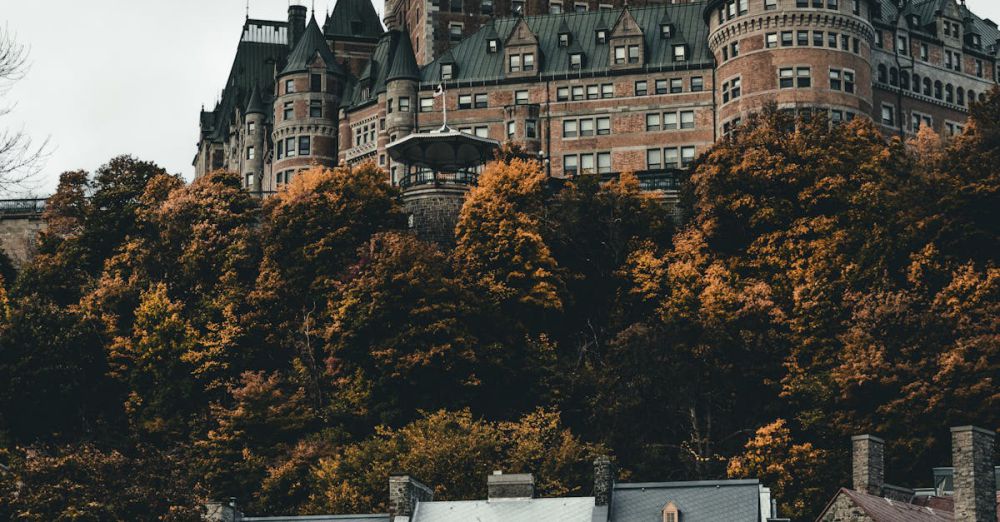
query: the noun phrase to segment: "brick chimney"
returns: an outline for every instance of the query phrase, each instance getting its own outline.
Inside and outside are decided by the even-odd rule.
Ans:
[[[860,435],[852,437],[852,477],[854,490],[874,495],[881,496],[884,484],[884,440],[871,435]]]
[[[972,426],[964,426],[951,428],[952,438],[954,509],[954,522],[997,522],[996,480],[993,462],[995,432]]]
[[[294,50],[305,31],[308,13],[307,8],[301,5],[290,4],[288,11],[288,38],[289,48]]]
[[[595,505],[600,506],[610,506],[615,482],[616,470],[612,461],[607,455],[601,455],[593,462],[594,470],[594,487],[593,492],[595,499]]]
[[[433,491],[427,486],[408,475],[402,474],[394,474],[389,477],[389,508],[390,520],[396,520],[396,517],[406,517],[407,519],[413,515],[418,502],[428,502],[433,500]]]
[[[534,498],[534,479],[532,474],[504,474],[500,471],[494,471],[493,474],[488,476],[487,484],[488,488],[488,501],[520,499],[521,500]]]

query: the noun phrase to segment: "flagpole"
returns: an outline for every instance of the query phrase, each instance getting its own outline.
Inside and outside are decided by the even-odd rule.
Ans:
[[[446,90],[442,83],[442,96],[443,118],[443,124],[442,129],[447,129],[447,101]]]

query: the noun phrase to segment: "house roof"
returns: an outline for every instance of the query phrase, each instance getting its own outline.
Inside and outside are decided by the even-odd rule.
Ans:
[[[384,31],[382,24],[377,13],[370,0],[338,0],[334,7],[333,11],[324,24],[324,34],[328,37],[339,39],[347,38],[352,39],[363,39],[374,40],[379,38]]]
[[[245,113],[248,114],[266,114],[270,111],[266,111],[266,110],[260,94],[260,90],[256,85],[252,87]]]
[[[392,61],[385,81],[390,81],[400,79],[407,79],[417,81],[420,79],[420,71],[416,61],[415,54],[407,31],[404,27],[404,30],[397,33],[396,37],[392,38],[390,43],[392,48],[390,54]]]
[[[308,71],[317,55],[322,59],[328,72],[342,77],[346,76],[343,70],[337,62],[314,16],[295,48],[289,56],[287,64],[280,75]]]
[[[390,518],[388,514],[376,514],[374,515],[325,515],[303,516],[285,516],[263,517],[243,517],[239,520],[246,522],[390,522]]]
[[[505,78],[504,52],[488,53],[486,40],[496,33],[501,41],[507,41],[518,21],[523,19],[538,40],[540,55],[536,62],[541,75],[558,75],[575,76],[582,73],[608,71],[610,55],[609,43],[598,44],[595,37],[597,29],[608,29],[609,20],[618,20],[622,9],[607,12],[597,11],[550,14],[520,18],[500,18],[452,47],[449,52],[455,66],[455,81],[497,81]],[[675,68],[710,67],[714,61],[708,46],[708,28],[701,18],[704,2],[681,4],[657,4],[639,8],[628,8],[645,35],[645,67],[650,68]],[[561,28],[570,30],[586,58],[582,70],[571,70],[569,64],[569,48],[559,46],[558,36]],[[420,80],[427,84],[438,84],[440,75],[440,64],[445,61],[443,56],[423,67]],[[672,45],[689,44],[688,61],[674,62]],[[674,24],[673,37],[664,40],[660,35],[659,24],[667,16]],[[579,52],[574,45],[573,52]]]
[[[915,497],[912,503],[898,500],[894,500],[845,488],[841,488],[824,510],[824,514],[833,506],[839,497],[844,496],[864,512],[874,522],[954,522],[954,508],[953,497]],[[1000,493],[996,499],[1000,505]],[[1000,511],[996,518],[1000,522]]]
[[[909,31],[927,38],[935,39],[938,37],[934,23],[938,12],[944,11],[946,3],[955,0],[917,0],[906,4],[901,11],[894,0],[876,0],[881,14],[877,20],[884,24],[892,24],[899,17],[901,21],[905,21],[909,16],[916,16],[919,20],[916,27],[909,27]],[[965,5],[957,5],[961,17],[964,21],[964,29],[966,33],[977,34],[981,36],[982,44],[981,48],[973,48],[966,42],[964,47],[969,50],[991,55],[996,55],[1000,42],[1000,32],[995,23],[989,22],[976,15]]]
[[[345,88],[342,105],[349,108],[367,104],[376,100],[379,93],[385,91],[389,70],[392,65],[391,61],[393,57],[392,52],[396,45],[395,40],[406,36],[398,31],[388,31],[380,37],[360,77],[355,81],[348,81]],[[364,89],[367,88],[367,97]]]
[[[611,519],[615,522],[645,522],[659,519],[663,508],[669,502],[673,502],[677,507],[684,522],[743,521],[751,522],[760,520],[760,483],[756,480],[723,480],[710,481],[616,484],[611,505]]]
[[[595,505],[593,497],[566,497],[519,500],[492,500],[437,502],[422,502],[418,504],[412,519],[415,522],[535,522],[539,521],[554,522],[591,522]]]

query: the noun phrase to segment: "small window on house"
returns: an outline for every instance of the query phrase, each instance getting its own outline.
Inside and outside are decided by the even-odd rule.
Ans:
[[[311,148],[311,136],[300,136],[298,142],[298,154],[301,156],[305,156],[310,154]]]
[[[690,80],[690,88],[691,92],[702,92],[704,89],[704,81],[703,77],[692,77]]]
[[[519,90],[515,92],[515,104],[518,105],[528,104],[529,100],[529,94],[527,90]]]
[[[493,14],[493,0],[482,0],[480,7],[482,14],[489,15]]]
[[[255,159],[255,147],[251,146],[247,147],[246,160],[251,160]]]
[[[568,87],[557,87],[557,101],[561,102],[569,100],[569,94],[570,92]]]
[[[679,522],[679,511],[675,504],[672,501],[667,503],[664,507],[662,511],[662,522]]]
[[[398,107],[400,112],[410,112],[410,97],[402,97],[398,99]]]
[[[570,56],[570,69],[577,70],[582,68],[583,60],[583,55],[580,53],[571,53]]]
[[[671,38],[672,34],[672,26],[669,24],[661,24],[660,27],[661,38],[666,39]]]
[[[597,30],[595,34],[595,39],[597,44],[605,44],[607,41],[607,31],[603,30]]]
[[[561,33],[557,36],[559,36],[559,47],[568,47],[571,42],[571,35],[568,33]]]
[[[247,130],[248,134],[253,134],[255,131],[255,122],[252,121],[247,123]]]
[[[515,55],[510,55],[509,60],[508,68],[509,72],[515,73],[521,71],[521,56],[514,54]]]
[[[463,25],[458,23],[453,23],[449,25],[449,36],[452,41],[460,41],[462,38]]]
[[[474,108],[486,108],[488,105],[488,98],[487,94],[483,93],[475,94],[474,103]]]
[[[488,53],[493,54],[497,53],[499,48],[499,40],[495,39],[492,39],[488,40]]]
[[[293,102],[285,102],[283,106],[283,120],[289,120],[293,118],[294,112],[293,106]]]
[[[285,81],[285,94],[296,93],[294,80],[289,79]]]
[[[562,2],[551,2],[549,10],[550,14],[561,14],[563,11],[563,7]]]
[[[323,116],[322,105],[322,101],[318,100],[311,100],[309,108],[310,116],[312,118],[320,118]]]
[[[472,99],[473,101],[472,95],[468,94],[462,94],[464,95],[459,95],[458,100],[458,109],[468,109],[472,108]]]
[[[597,135],[609,135],[611,131],[610,117],[600,117],[596,119],[597,125]]]
[[[534,54],[529,53],[523,55],[523,63],[524,71],[534,71]]]
[[[286,138],[285,143],[286,157],[294,157],[296,154],[296,141],[294,137]]]
[[[310,90],[313,92],[322,92],[322,75],[318,74],[310,74]]]
[[[508,122],[507,123],[507,135],[508,139],[513,139],[515,136],[516,129],[516,125],[514,121],[510,121]]]
[[[441,80],[452,80],[454,76],[453,77],[454,68],[453,64],[442,64],[440,72]]]
[[[420,98],[420,112],[429,112],[433,111],[434,107],[434,98]]]
[[[635,64],[639,63],[639,45],[628,45],[628,63]]]
[[[599,85],[588,85],[586,89],[587,93],[587,99],[590,100],[595,99],[599,99],[600,95],[599,90]]]
[[[614,98],[614,88],[613,84],[601,84],[601,98]]]
[[[640,81],[635,81],[635,96],[644,96],[648,94],[648,85],[647,81],[644,80]]]
[[[525,138],[537,138],[537,124],[536,120],[525,120]]]
[[[614,50],[614,63],[619,65],[626,63],[626,46],[616,46]]]

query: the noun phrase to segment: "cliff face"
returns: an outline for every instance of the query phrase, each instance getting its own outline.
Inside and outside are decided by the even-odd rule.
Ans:
[[[21,266],[34,255],[38,234],[46,227],[45,223],[38,214],[30,216],[0,216],[0,249],[6,253],[17,267]]]

